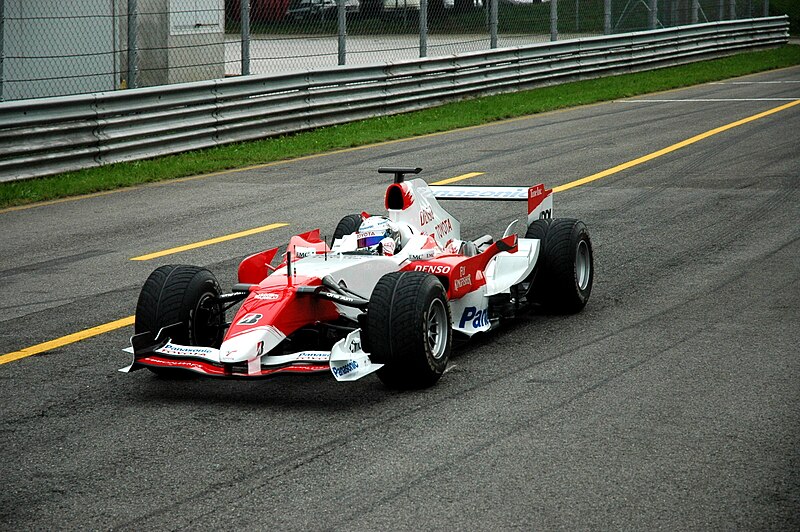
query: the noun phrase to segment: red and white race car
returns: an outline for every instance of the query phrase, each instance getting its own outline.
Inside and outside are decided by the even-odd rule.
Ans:
[[[188,371],[210,376],[255,378],[285,373],[331,372],[338,381],[353,381],[375,372],[386,385],[396,388],[419,388],[434,385],[446,369],[454,335],[466,338],[489,330],[535,305],[560,314],[581,311],[590,296],[593,282],[593,259],[591,239],[585,224],[575,219],[552,219],[552,192],[541,185],[530,187],[486,186],[428,186],[422,179],[405,180],[405,175],[420,173],[420,168],[382,168],[378,171],[395,175],[385,194],[386,216],[371,216],[365,213],[347,215],[338,223],[331,245],[321,239],[319,229],[290,238],[279,266],[271,266],[280,248],[269,249],[246,258],[238,268],[238,282],[229,293],[222,293],[214,274],[201,267],[178,265],[161,266],[150,275],[141,291],[136,308],[135,333],[128,349],[134,360],[123,372],[146,368],[160,374]],[[440,205],[439,200],[518,200],[527,202],[527,228],[525,238],[518,238],[512,222],[500,239],[487,235],[472,241],[461,240],[460,224]],[[226,311],[241,303],[231,322],[226,322]]]

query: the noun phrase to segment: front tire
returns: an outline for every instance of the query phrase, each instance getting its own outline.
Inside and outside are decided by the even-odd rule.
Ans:
[[[351,214],[343,217],[336,226],[333,236],[334,240],[339,239],[348,234],[356,233],[360,227],[362,222],[362,218],[360,214]]]
[[[137,304],[135,319],[135,333],[151,332],[155,337],[162,328],[179,323],[181,326],[171,329],[171,342],[182,345],[210,347],[218,348],[221,344],[225,328],[225,315],[219,299],[221,291],[215,276],[207,269],[194,266],[176,265],[166,265],[158,268],[151,273],[141,290]],[[159,374],[168,374],[170,370],[160,370],[156,368],[148,368]]]
[[[435,276],[422,272],[393,272],[383,276],[377,284],[371,296],[366,319],[371,358],[374,362],[385,364],[377,373],[380,380],[390,388],[403,389],[418,389],[432,386],[440,379],[447,365],[452,345],[451,315],[446,293],[441,283]]]

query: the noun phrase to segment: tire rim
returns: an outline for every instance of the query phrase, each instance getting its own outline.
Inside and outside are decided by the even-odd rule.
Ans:
[[[193,330],[194,340],[197,345],[209,347],[215,347],[219,339],[221,328],[221,318],[215,294],[207,292],[201,296],[196,307],[193,320],[194,324]],[[206,334],[197,334],[203,330]]]
[[[445,355],[446,351],[449,333],[449,324],[447,318],[447,313],[443,301],[437,297],[430,304],[427,315],[426,334],[426,341],[434,359],[439,360]]]
[[[576,274],[578,287],[581,291],[585,290],[588,286],[591,275],[591,260],[589,247],[586,241],[582,239],[579,243],[576,255],[575,264]]]

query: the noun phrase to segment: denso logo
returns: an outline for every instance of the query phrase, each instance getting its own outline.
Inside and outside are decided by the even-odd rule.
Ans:
[[[463,329],[471,321],[472,328],[478,329],[489,325],[490,323],[488,315],[488,309],[479,309],[475,307],[466,307],[459,322],[459,328]]]
[[[446,274],[450,272],[451,268],[450,266],[436,265],[415,265],[414,270],[419,271],[425,272],[433,274]]]
[[[356,370],[359,366],[356,361],[350,361],[350,362],[340,367],[336,367],[334,366],[330,368],[335,376],[340,377],[348,374]]]
[[[431,207],[424,207],[420,212],[419,218],[420,226],[422,226],[434,220],[434,214]]]

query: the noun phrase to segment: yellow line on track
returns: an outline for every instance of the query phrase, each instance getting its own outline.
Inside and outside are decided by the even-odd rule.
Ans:
[[[742,119],[719,127],[697,135],[685,140],[638,158],[621,164],[611,168],[574,181],[558,186],[553,187],[553,192],[560,192],[598,180],[608,176],[639,165],[698,142],[705,139],[734,128],[779,112],[800,104],[800,99]]]
[[[636,159],[621,164],[609,169],[563,185],[553,187],[553,192],[560,192],[592,182],[673,152],[702,140],[737,127],[774,114],[800,104],[799,100],[782,105],[711,130]],[[16,360],[54,349],[133,324],[135,319],[132,315],[112,322],[101,325],[33,346],[11,353],[0,355],[0,365]],[[231,239],[283,226],[289,224],[280,223],[209,240],[202,242],[135,258],[130,260],[147,260],[173,253]],[[439,181],[432,184],[444,184],[462,180],[482,174],[475,172]]]
[[[443,185],[452,183],[468,179],[482,175],[484,175],[484,172],[472,172],[465,174],[461,175],[451,178],[441,180],[436,182],[430,183],[432,185]]]
[[[103,334],[107,332],[134,324],[134,316],[131,316],[117,320],[52,340],[29,347],[23,349],[18,351],[0,355],[0,365],[65,346],[82,340]]]
[[[256,234],[278,228],[287,226],[290,224],[281,222],[282,223],[276,223],[243,231],[210,239],[194,243],[176,247],[161,251],[135,257],[129,259],[135,261],[145,261],[177,253],[211,245]]]

